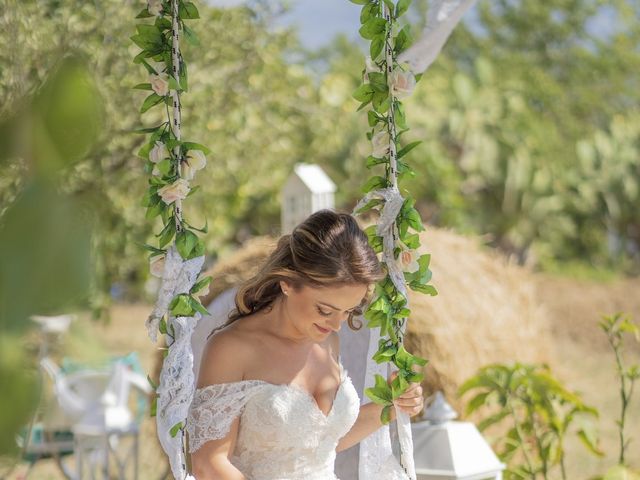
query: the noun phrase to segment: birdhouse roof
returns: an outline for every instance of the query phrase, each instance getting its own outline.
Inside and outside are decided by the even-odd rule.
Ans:
[[[305,185],[312,193],[336,192],[336,188],[335,184],[322,169],[320,166],[313,164],[297,164],[294,168],[294,173]]]

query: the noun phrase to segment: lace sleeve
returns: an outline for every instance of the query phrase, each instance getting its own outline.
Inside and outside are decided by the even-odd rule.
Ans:
[[[251,397],[264,383],[257,380],[244,381],[229,383],[210,385],[196,390],[188,413],[186,429],[189,436],[189,449],[190,453],[197,451],[206,441],[222,438],[228,434],[232,423],[242,412],[247,402]]]

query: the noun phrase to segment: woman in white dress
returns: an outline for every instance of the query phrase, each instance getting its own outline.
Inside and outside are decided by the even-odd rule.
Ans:
[[[383,276],[378,259],[368,243],[366,235],[350,215],[323,210],[313,214],[290,233],[281,237],[275,249],[257,275],[239,287],[235,299],[236,307],[226,324],[209,338],[202,357],[196,391],[187,422],[193,474],[197,480],[335,480],[334,465],[336,452],[349,448],[381,427],[380,417],[382,406],[372,403],[361,406],[358,395],[340,361],[338,331],[346,321],[352,329],[359,329],[354,317],[362,312],[370,297],[371,287]],[[420,384],[413,384],[395,403],[412,417],[424,407]],[[392,478],[404,478],[397,471]]]

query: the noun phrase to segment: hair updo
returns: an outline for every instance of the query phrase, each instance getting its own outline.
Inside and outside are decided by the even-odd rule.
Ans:
[[[365,234],[351,215],[324,209],[314,213],[294,228],[292,233],[281,236],[275,249],[255,276],[240,285],[235,297],[236,308],[230,313],[227,325],[243,317],[272,306],[273,301],[282,295],[279,281],[284,280],[291,284],[294,290],[299,290],[302,286],[321,287],[333,287],[351,284],[364,284],[371,286],[384,277],[379,261]],[[348,322],[350,328],[357,330],[363,326],[354,324],[354,315],[360,315],[364,306],[370,299],[373,289],[369,288],[368,293],[359,308],[349,315]]]

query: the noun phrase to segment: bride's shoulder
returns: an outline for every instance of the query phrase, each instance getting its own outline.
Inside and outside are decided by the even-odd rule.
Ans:
[[[255,354],[254,339],[252,335],[244,329],[231,324],[213,335],[206,341],[201,361],[197,388],[213,384],[237,382],[243,380],[247,365],[251,364]]]

